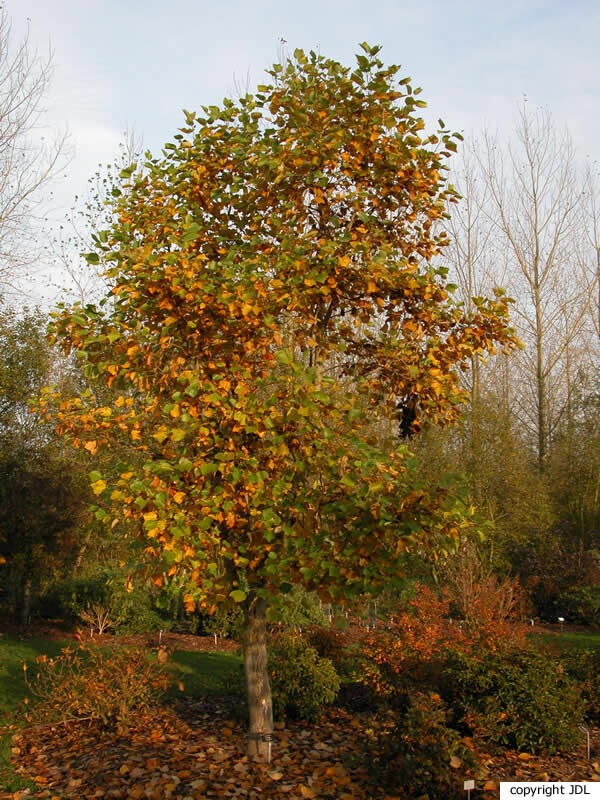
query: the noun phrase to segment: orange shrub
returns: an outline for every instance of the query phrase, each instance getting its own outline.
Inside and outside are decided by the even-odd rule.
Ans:
[[[67,647],[56,657],[39,656],[36,660],[37,666],[34,676],[30,678],[26,673],[26,678],[33,700],[33,704],[27,716],[30,722],[99,719],[106,725],[115,724],[121,730],[128,729],[133,711],[145,710],[160,699],[167,691],[171,678],[171,673],[165,666],[149,660],[143,651],[133,648],[102,646],[101,640],[80,638],[78,646],[74,648]]]
[[[466,542],[453,562],[447,564],[445,578],[454,605],[463,619],[463,624],[472,639],[494,650],[523,645],[525,637],[525,627],[520,621],[524,613],[525,598],[517,578],[498,577],[482,559],[473,546]]]
[[[386,629],[374,632],[365,639],[364,650],[369,659],[365,667],[364,679],[384,695],[396,690],[409,665],[412,679],[417,671],[437,660],[448,650],[468,651],[472,645],[472,641],[458,624],[451,622],[448,617],[450,604],[449,600],[440,598],[431,588],[422,585],[417,587],[416,595],[409,603],[408,608],[390,621]]]

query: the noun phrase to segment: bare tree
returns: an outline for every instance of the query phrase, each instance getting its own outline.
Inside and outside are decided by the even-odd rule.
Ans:
[[[471,139],[466,141],[452,170],[452,181],[461,198],[458,204],[449,204],[449,217],[446,227],[449,243],[444,255],[457,286],[457,291],[468,315],[476,311],[474,298],[491,294],[493,287],[504,284],[498,267],[499,263],[496,231],[489,212],[490,192],[478,161],[477,142]],[[471,394],[471,409],[475,410],[480,399],[481,387],[481,362],[478,354],[473,354],[471,372],[466,381]]]
[[[521,423],[535,435],[539,464],[543,464],[551,437],[565,409],[565,370],[570,371],[576,342],[583,330],[586,311],[586,291],[577,257],[577,243],[581,237],[581,219],[583,184],[577,170],[574,150],[568,132],[558,132],[549,112],[540,108],[531,112],[524,103],[520,110],[514,139],[504,148],[489,134],[485,134],[479,160],[490,194],[492,220],[503,242],[508,266],[506,277],[510,293],[516,298],[515,315],[520,334],[526,344],[522,359],[523,370],[519,398]]]
[[[585,180],[585,195],[584,208],[586,224],[586,233],[581,254],[587,296],[589,301],[589,316],[591,330],[595,333],[596,342],[600,344],[600,190],[598,174],[588,167]]]
[[[44,189],[65,165],[67,160],[67,133],[57,136],[53,142],[47,143],[41,135],[41,123],[44,110],[42,103],[48,89],[52,74],[52,52],[44,60],[31,51],[27,35],[16,47],[12,43],[10,21],[5,11],[0,8],[0,289],[14,288],[14,281],[23,275],[39,257],[41,249],[36,242],[36,222],[39,218]]]

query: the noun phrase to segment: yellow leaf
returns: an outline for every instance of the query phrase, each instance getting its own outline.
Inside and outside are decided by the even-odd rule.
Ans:
[[[181,415],[180,408],[179,404],[175,404],[171,410],[169,415],[173,418],[177,418]]]
[[[177,504],[181,504],[185,498],[186,497],[186,493],[182,491],[178,491],[173,495],[173,499]]]
[[[378,288],[375,282],[371,280],[369,280],[367,286],[367,290],[369,293],[373,293],[378,290],[376,289]]]
[[[167,327],[171,325],[178,320],[177,319],[177,318],[172,316],[168,316],[164,321],[163,326]]]
[[[243,316],[248,316],[249,314],[252,310],[252,306],[248,303],[244,303],[241,307],[241,309]]]
[[[95,495],[99,495],[106,489],[107,485],[105,481],[100,479],[92,483],[91,486],[92,490]]]
[[[153,438],[154,438],[160,443],[161,443],[167,438],[168,434],[168,433],[167,429],[163,426],[154,434],[153,433]]]
[[[95,441],[89,441],[84,445],[84,449],[88,450],[92,455],[96,453],[98,446],[97,441],[93,440]]]

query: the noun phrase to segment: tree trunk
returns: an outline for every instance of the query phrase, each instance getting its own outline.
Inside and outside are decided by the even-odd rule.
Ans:
[[[21,610],[21,618],[20,620],[21,624],[25,626],[29,624],[31,601],[31,577],[24,578]]]
[[[547,412],[546,405],[547,397],[546,380],[544,358],[544,332],[542,316],[542,301],[538,283],[536,282],[534,296],[536,323],[536,379],[537,401],[538,453],[538,462],[540,470],[544,470],[547,448]],[[536,281],[538,272],[536,263]]]
[[[245,611],[244,650],[244,660],[246,677],[250,726],[249,727],[248,756],[257,758],[263,761],[270,761],[271,753],[271,741],[273,730],[272,698],[267,669],[268,654],[267,650],[266,603],[262,598],[253,597]]]

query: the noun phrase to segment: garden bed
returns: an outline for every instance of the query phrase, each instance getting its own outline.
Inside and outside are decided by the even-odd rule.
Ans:
[[[292,722],[277,732],[272,764],[250,763],[245,755],[246,727],[232,716],[232,708],[217,699],[180,703],[172,709],[159,709],[141,718],[126,736],[104,731],[98,725],[85,723],[64,727],[59,725],[25,731],[14,737],[12,759],[18,773],[33,780],[38,789],[20,797],[55,798],[147,798],[161,800],[168,798],[232,797],[263,798],[338,798],[342,800],[396,797],[368,784],[368,776],[361,758],[369,717],[335,708],[328,710],[319,724]],[[600,767],[594,755],[588,763],[583,741],[572,753],[546,757],[508,752],[500,754],[478,753],[482,766],[476,781],[479,797],[497,798],[499,780],[600,781]],[[592,730],[592,750],[600,753],[600,730]],[[457,782],[462,781],[461,768],[456,767]],[[15,793],[0,796],[15,799]]]

